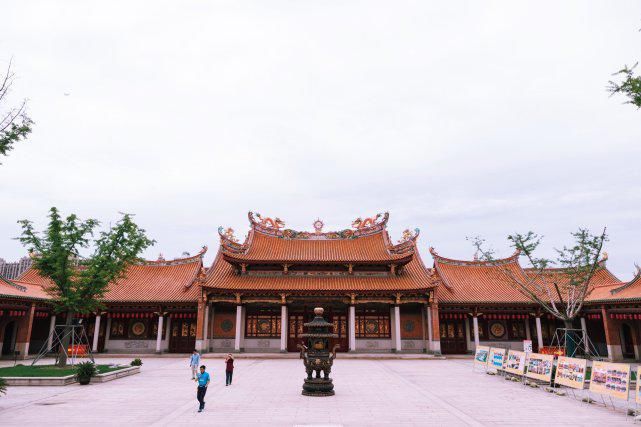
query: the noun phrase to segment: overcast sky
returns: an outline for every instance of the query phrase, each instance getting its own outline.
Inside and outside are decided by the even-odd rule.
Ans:
[[[144,255],[155,259],[160,251],[167,259],[209,245],[208,263],[218,247],[217,226],[232,226],[242,238],[248,230],[247,210],[282,218],[290,228],[310,230],[317,216],[331,229],[346,229],[355,217],[390,211],[389,231],[396,241],[405,227],[421,228],[420,247],[425,262],[430,265],[429,245],[445,256],[470,259],[474,251],[465,236],[483,235],[502,256],[511,254],[505,238],[511,232],[533,230],[546,236],[541,255],[552,255],[552,247],[570,243],[570,232],[581,226],[596,232],[608,226],[609,268],[623,280],[629,279],[641,257],[641,112],[604,90],[613,71],[641,59],[641,3],[637,1],[548,1],[517,2],[441,1],[179,1],[38,2],[25,0],[3,3],[0,33],[0,66],[13,59],[15,73],[14,99],[29,98],[29,111],[36,124],[32,136],[0,161],[0,257],[15,261],[25,250],[12,238],[20,234],[16,219],[31,218],[42,227],[49,206],[107,222],[116,220],[119,212],[130,212],[158,243]]]

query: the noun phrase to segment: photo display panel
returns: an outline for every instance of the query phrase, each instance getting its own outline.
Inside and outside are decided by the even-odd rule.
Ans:
[[[521,351],[509,350],[507,355],[507,359],[505,365],[505,371],[513,374],[522,375],[524,374],[525,366],[525,361],[526,353]]]
[[[506,350],[501,348],[497,348],[491,347],[488,360],[488,367],[491,369],[496,371],[501,370],[504,368]]]
[[[476,349],[474,361],[475,365],[485,367],[487,364],[490,348],[487,346],[478,346]]]
[[[558,384],[577,389],[583,389],[585,383],[587,367],[587,360],[562,356],[559,356],[557,364],[557,368],[555,378],[555,384]]]
[[[528,355],[527,362],[527,370],[526,377],[548,382],[551,381],[552,372],[554,364],[554,356],[536,353],[532,353]]]
[[[630,364],[614,363],[594,361],[592,367],[589,391],[604,394],[620,399],[628,400],[630,376]]]

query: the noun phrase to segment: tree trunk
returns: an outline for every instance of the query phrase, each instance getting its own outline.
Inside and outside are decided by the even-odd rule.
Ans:
[[[67,351],[69,347],[71,340],[71,326],[73,323],[74,313],[70,311],[66,312],[66,318],[64,331],[62,333],[62,339],[60,344],[58,366],[62,368],[66,367],[67,363]]]
[[[574,357],[576,352],[577,346],[578,340],[577,342],[577,337],[575,331],[570,331],[575,328],[573,328],[573,323],[572,319],[564,319],[564,327],[566,328],[565,335],[565,348],[566,346],[565,352],[566,356],[570,357]]]

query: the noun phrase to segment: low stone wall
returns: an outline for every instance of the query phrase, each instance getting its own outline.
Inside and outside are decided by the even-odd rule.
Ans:
[[[8,386],[64,386],[78,382],[75,375],[69,375],[62,377],[4,377]],[[140,366],[133,366],[102,374],[99,374],[91,378],[90,383],[101,383],[136,374],[140,372]]]

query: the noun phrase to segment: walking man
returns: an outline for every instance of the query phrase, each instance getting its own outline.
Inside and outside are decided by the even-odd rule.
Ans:
[[[197,374],[197,380],[198,384],[197,391],[197,399],[199,403],[199,408],[198,412],[202,412],[204,410],[205,404],[204,398],[207,390],[207,388],[210,382],[210,377],[209,373],[205,371],[206,369],[205,364],[200,367],[200,373]]]
[[[234,366],[233,364],[234,360],[231,354],[228,354],[226,360],[225,359],[226,367],[226,386],[227,386],[231,385],[232,381]]]
[[[193,352],[190,358],[190,367],[192,374],[192,380],[196,378],[199,364],[200,364],[201,359],[200,355],[197,350],[193,350]]]

